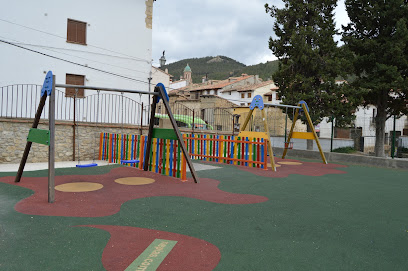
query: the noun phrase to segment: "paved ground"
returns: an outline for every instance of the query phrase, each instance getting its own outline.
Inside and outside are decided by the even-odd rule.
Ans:
[[[406,270],[408,263],[408,215],[408,171],[356,166],[325,165],[304,160],[300,161],[289,160],[289,164],[277,158],[280,167],[274,172],[222,164],[201,164],[216,167],[198,172],[201,184],[194,184],[191,179],[185,183],[173,178],[116,165],[92,168],[61,168],[56,170],[56,203],[47,204],[47,170],[26,172],[18,186],[13,182],[14,172],[0,172],[0,270],[126,270],[199,270]]]

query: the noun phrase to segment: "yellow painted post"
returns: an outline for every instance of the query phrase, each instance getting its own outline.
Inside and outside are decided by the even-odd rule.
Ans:
[[[304,103],[301,105],[305,113],[305,115],[307,119],[309,126],[311,129],[314,136],[314,138],[319,149],[320,154],[324,163],[326,164],[328,163],[322,150],[319,140],[315,131],[314,126],[311,119],[309,114]]]
[[[156,149],[157,143],[157,138],[153,138],[152,141],[152,150],[153,154],[152,161],[152,172],[156,172],[157,174],[156,169],[156,159],[157,151],[156,153],[157,147]]]
[[[295,115],[292,121],[293,121],[292,124],[291,129],[289,135],[287,139],[287,142],[285,142],[285,146],[284,151],[282,157],[282,159],[285,159],[285,155],[286,156],[289,144],[292,137],[293,132],[295,125],[296,122],[299,114],[299,108],[297,108],[295,112]]]
[[[245,130],[248,123],[253,113],[254,109],[251,109],[248,113],[248,115],[241,129],[241,131],[244,131]]]
[[[165,168],[166,172],[165,170],[167,176],[170,176],[169,169],[170,171],[170,141],[168,138],[166,141],[166,159]]]
[[[265,131],[268,136],[267,141],[268,139],[268,145],[270,157],[272,169],[274,171],[276,171],[276,167],[274,159],[273,150],[271,144],[269,129],[267,121],[267,118],[264,110],[261,110],[262,114],[262,115],[264,126]]]

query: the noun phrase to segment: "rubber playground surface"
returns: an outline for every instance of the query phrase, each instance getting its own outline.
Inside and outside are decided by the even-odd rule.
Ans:
[[[309,160],[277,159],[277,171],[215,163],[201,162],[219,167],[197,172],[201,183],[195,184],[190,177],[186,183],[174,178],[117,165],[89,168],[65,168],[56,170],[56,203],[47,204],[47,170],[25,172],[20,183],[14,184],[14,172],[0,172],[0,270],[166,270],[170,271],[233,270],[408,270],[408,171],[349,165],[329,164]]]

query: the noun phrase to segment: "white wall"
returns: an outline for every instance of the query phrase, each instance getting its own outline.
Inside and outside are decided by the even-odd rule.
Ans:
[[[170,84],[170,89],[171,87],[170,91],[171,90],[182,88],[187,86],[187,81],[185,80],[181,80]]]
[[[377,109],[371,105],[370,105],[365,108],[360,106],[356,111],[355,127],[362,127],[362,136],[367,137],[373,137],[373,140],[366,140],[370,146],[374,146],[375,142],[375,125],[373,121],[373,111]],[[324,119],[320,124],[320,137],[331,137],[331,122],[327,122],[327,119]],[[396,120],[396,131],[403,132],[404,125],[407,119],[407,116],[404,116]],[[385,128],[385,133],[391,134],[393,130],[393,123],[394,121],[392,117],[386,121]]]
[[[5,44],[0,42],[0,86],[15,84],[42,84],[47,70],[52,70],[55,75],[57,84],[64,84],[66,73],[86,75],[86,85],[111,87],[144,90],[148,90],[148,79],[151,66],[152,29],[147,27],[146,20],[146,1],[123,0],[119,1],[101,0],[97,1],[85,0],[56,1],[48,0],[34,1],[30,0],[7,1],[0,10],[0,18],[8,21],[52,34],[50,35],[30,29],[0,21],[0,39],[6,40],[34,50],[110,72],[133,78],[142,82],[121,78],[47,57]],[[68,18],[81,21],[87,22],[87,45],[79,45],[66,42]],[[127,96],[138,101],[140,100],[139,95],[133,94],[124,94]],[[94,90],[86,90],[85,95],[95,94]],[[104,48],[108,50],[99,49],[93,46]],[[142,100],[147,101],[145,94]]]
[[[156,84],[161,83],[165,86],[167,92],[171,91],[170,90],[170,75],[159,69],[154,67],[152,67],[152,81],[151,81],[153,85],[152,88],[153,89]]]

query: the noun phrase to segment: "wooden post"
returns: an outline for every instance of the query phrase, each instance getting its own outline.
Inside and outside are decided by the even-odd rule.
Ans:
[[[29,153],[31,148],[32,142],[27,141],[25,149],[23,155],[15,180],[15,182],[20,182],[24,169]],[[45,104],[47,97],[46,93],[41,97],[40,101],[32,126],[32,128],[37,128],[39,123],[40,118]]]
[[[55,199],[55,76],[53,76],[53,80],[52,89],[49,101],[49,120],[50,140],[49,149],[48,170],[48,202],[53,203]]]
[[[164,90],[161,86],[156,86],[155,88],[155,92],[159,92],[159,94],[161,97],[163,101],[163,103],[168,113],[169,118],[178,139],[179,143],[184,155],[195,183],[198,183],[199,181],[197,176],[193,165],[186,147],[182,136],[178,128],[177,124],[171,111],[171,109],[167,100],[166,97]]]
[[[247,125],[253,113],[254,109],[251,109],[248,113],[247,117],[241,129],[239,130],[244,131],[245,131]]]
[[[274,159],[273,150],[271,144],[271,138],[269,132],[269,128],[267,122],[266,115],[264,110],[261,110],[262,114],[262,115],[264,126],[265,131],[268,136],[267,142],[269,150],[270,158],[272,169],[274,171],[276,171],[276,168]]]
[[[285,159],[290,141],[292,137],[293,132],[295,125],[296,122],[299,114],[299,108],[297,108],[295,112],[295,115],[292,121],[292,124],[290,132],[288,138],[286,143],[285,141],[285,146],[284,151],[282,157],[282,159]]]
[[[314,127],[313,123],[308,112],[305,104],[303,102],[301,105],[305,113],[305,115],[307,119],[310,129],[311,129],[315,139],[315,141],[317,145],[321,156],[324,163],[327,164],[328,164],[327,160],[326,159],[321,146],[315,130]]]

